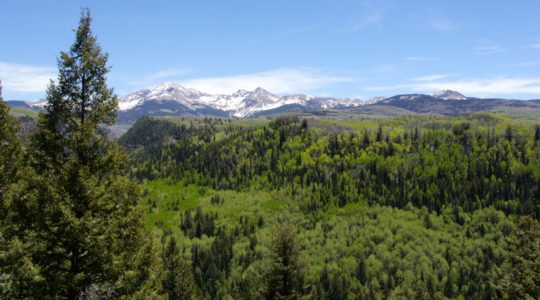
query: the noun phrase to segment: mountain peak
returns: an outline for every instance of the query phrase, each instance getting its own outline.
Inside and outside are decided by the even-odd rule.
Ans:
[[[273,97],[274,95],[266,90],[260,87],[257,87],[256,89],[251,92],[251,96],[256,98],[267,97]]]
[[[450,90],[439,90],[441,91],[437,91],[431,95],[434,97],[446,100],[465,100],[468,98],[458,92]]]

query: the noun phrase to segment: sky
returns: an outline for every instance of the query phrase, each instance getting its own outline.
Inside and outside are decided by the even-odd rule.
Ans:
[[[105,1],[47,0],[0,0],[0,76],[5,100],[32,100],[43,98],[50,79],[56,79],[57,59],[60,51],[67,51],[74,39],[73,29],[77,27],[82,6],[90,8],[93,19],[93,31],[104,51],[109,53],[109,64],[112,68],[107,81],[120,97],[143,88],[150,88],[168,80],[209,93],[232,93],[240,89],[250,90],[261,87],[279,95],[301,93],[314,95],[368,99],[375,96],[388,96],[407,93],[429,93],[443,89],[455,90],[468,96],[540,99],[540,0],[477,0],[407,0],[286,0],[259,1],[219,0],[214,1],[112,0]]]

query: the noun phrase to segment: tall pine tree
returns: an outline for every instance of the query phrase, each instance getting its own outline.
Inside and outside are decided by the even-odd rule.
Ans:
[[[176,240],[171,237],[164,248],[163,255],[163,259],[165,274],[163,281],[163,288],[165,292],[170,300],[181,300],[198,299],[197,287],[190,266],[182,259]]]
[[[156,265],[157,258],[148,234],[144,229],[143,215],[136,207],[140,194],[138,187],[125,176],[127,157],[117,144],[108,140],[101,126],[115,122],[117,98],[106,83],[107,65],[107,54],[103,53],[91,30],[92,19],[88,10],[83,8],[75,41],[68,52],[61,52],[58,62],[58,80],[48,87],[46,112],[40,116],[29,145],[29,163],[31,170],[10,194],[8,213],[5,221],[12,225],[4,233],[4,239],[21,242],[28,254],[24,257],[33,269],[33,280],[21,280],[11,287],[17,291],[19,297],[72,299],[93,297],[136,298],[146,299],[159,298],[161,278]]]
[[[17,126],[16,120],[9,115],[9,109],[7,105],[3,100],[2,95],[2,85],[0,80],[0,217],[2,217],[2,212],[5,211],[2,206],[3,200],[7,192],[9,185],[14,182],[15,176],[20,163],[21,153],[20,142],[17,136],[18,127]]]
[[[509,240],[509,247],[507,257],[509,268],[505,274],[501,285],[502,289],[505,294],[504,296],[510,299],[540,299],[540,224],[536,220],[529,216],[519,217],[517,224],[516,230]]]
[[[303,274],[303,267],[300,260],[301,250],[301,246],[297,239],[297,230],[294,226],[287,224],[282,224],[277,227],[276,234],[272,243],[272,260],[271,267],[268,274],[267,284],[266,299],[298,299],[302,296],[304,279]]]
[[[20,141],[17,136],[18,127],[15,119],[9,115],[9,109],[2,97],[2,87],[0,81],[0,299],[4,299],[21,298],[18,289],[15,288],[19,282],[35,282],[41,280],[31,261],[27,259],[26,254],[29,244],[22,241],[16,237],[9,237],[8,232],[12,226],[7,217],[10,205],[9,201],[11,192],[17,184],[17,182],[21,177],[23,167],[21,163],[22,154]]]

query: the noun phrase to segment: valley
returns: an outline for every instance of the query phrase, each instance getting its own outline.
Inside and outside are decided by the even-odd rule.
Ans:
[[[144,197],[140,204],[147,216],[147,225],[163,243],[171,236],[181,241],[183,257],[191,263],[195,280],[206,298],[230,297],[244,299],[265,298],[268,271],[272,269],[272,249],[276,233],[284,223],[294,227],[295,241],[299,249],[297,270],[303,286],[294,292],[324,299],[367,298],[415,298],[424,293],[440,298],[464,297],[469,298],[498,297],[497,283],[505,277],[499,270],[510,267],[504,263],[510,234],[516,227],[516,216],[523,214],[540,215],[536,204],[540,176],[539,127],[533,123],[486,114],[471,114],[463,117],[408,117],[358,121],[287,117],[277,117],[271,120],[243,119],[148,117],[141,119],[118,141],[132,153],[131,176],[142,182]]]
[[[382,1],[174,1],[92,1],[92,14],[85,1],[6,1],[0,23],[4,45],[0,59],[0,299],[157,300],[263,299],[267,300],[494,299],[540,299],[540,78],[538,74],[538,3],[531,0],[509,3]],[[80,11],[78,27],[70,33],[66,24],[75,24],[76,11]],[[67,48],[66,36],[75,38]]]

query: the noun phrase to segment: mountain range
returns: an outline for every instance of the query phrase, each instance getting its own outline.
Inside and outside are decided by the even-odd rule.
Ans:
[[[279,96],[259,87],[252,91],[240,90],[231,94],[210,94],[184,87],[176,83],[170,82],[165,83],[153,89],[145,89],[137,91],[119,99],[119,105],[120,115],[128,119],[141,115],[210,115],[236,117],[248,117],[266,111],[292,105],[305,107],[313,109],[325,109],[341,107],[355,107],[367,104],[363,101],[358,99],[343,99],[318,97],[302,94]]]
[[[367,100],[344,98],[320,97],[302,94],[279,96],[259,87],[252,91],[240,90],[231,94],[212,94],[185,87],[179,84],[171,82],[166,82],[152,89],[143,89],[129,94],[119,99],[119,106],[118,119],[119,123],[132,123],[142,116],[150,115],[159,116],[194,116],[247,117],[288,113],[323,115],[329,112],[337,112],[350,114],[389,115],[431,114],[444,115],[456,115],[484,111],[488,112],[535,113],[534,120],[540,115],[540,100],[533,100],[485,99],[465,96],[455,91],[447,90],[437,91],[431,95],[419,94],[407,94],[388,97],[377,97]],[[42,109],[46,102],[41,100],[29,103],[21,101],[8,101],[9,106],[29,109]]]

